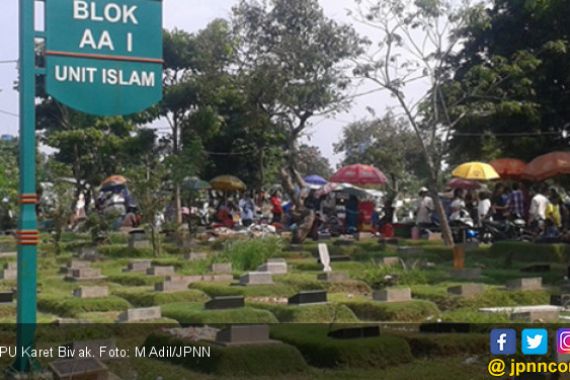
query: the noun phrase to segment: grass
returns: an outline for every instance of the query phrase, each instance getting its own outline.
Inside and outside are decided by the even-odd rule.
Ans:
[[[268,310],[275,315],[279,322],[296,323],[302,322],[307,323],[351,323],[358,322],[358,319],[352,311],[344,305],[332,304],[331,303],[325,304],[306,305],[298,306],[263,304],[251,304],[256,308]]]
[[[422,300],[413,300],[406,302],[389,302],[367,301],[359,301],[345,302],[344,305],[351,309],[360,320],[367,321],[389,321],[412,322],[418,322],[423,321],[431,317],[432,318],[439,316],[440,311],[434,303]]]
[[[190,289],[186,291],[170,293],[156,292],[150,289],[143,291],[124,291],[118,290],[112,293],[126,300],[133,305],[139,307],[145,307],[176,303],[184,302],[201,303],[205,302],[210,298],[203,292],[196,289]]]
[[[38,299],[38,310],[58,315],[64,317],[75,317],[82,313],[93,312],[123,311],[127,309],[131,306],[126,300],[115,296],[111,296],[103,298],[84,299],[72,297],[40,296]]]
[[[278,238],[260,238],[262,239],[240,240],[229,241],[225,246],[223,251],[217,256],[216,261],[223,262],[231,262],[233,270],[242,271],[247,271],[254,270],[260,265],[266,262],[267,258],[280,256],[283,251],[283,241]]]
[[[223,324],[236,323],[274,323],[278,322],[273,314],[266,310],[261,310],[250,307],[224,310],[205,310],[203,304],[191,303],[173,303],[171,304],[162,305],[162,315],[169,318],[176,320],[180,323],[185,324],[195,324],[218,323]]]
[[[272,285],[255,285],[241,286],[237,285],[229,286],[225,284],[209,282],[198,282],[190,284],[190,288],[201,290],[210,296],[210,297],[221,296],[242,295],[248,297],[289,297],[297,293],[294,287],[284,284],[277,283]]]

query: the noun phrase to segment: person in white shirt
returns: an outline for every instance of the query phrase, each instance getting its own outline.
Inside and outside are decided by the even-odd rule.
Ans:
[[[424,224],[432,224],[432,218],[431,218],[434,207],[433,199],[428,195],[428,188],[422,187],[419,193],[420,198],[416,213],[416,224],[420,225]]]
[[[491,220],[490,210],[492,205],[489,195],[487,192],[481,192],[479,195],[479,200],[477,208],[478,217],[479,225],[481,225],[484,220]]]
[[[546,210],[548,206],[549,202],[548,198],[545,196],[546,190],[544,186],[541,186],[538,190],[535,196],[532,198],[529,213],[529,223],[536,222],[543,222],[546,218]]]

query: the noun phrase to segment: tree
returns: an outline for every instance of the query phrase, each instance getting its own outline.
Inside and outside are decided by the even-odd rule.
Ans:
[[[295,186],[304,187],[304,183],[297,170],[298,140],[310,124],[311,118],[336,112],[348,104],[349,100],[345,93],[350,81],[346,68],[346,62],[358,55],[360,47],[358,38],[352,27],[340,24],[326,17],[317,0],[273,0],[266,2],[242,0],[233,10],[233,26],[235,38],[238,42],[237,61],[238,74],[252,114],[260,115],[276,127],[283,136],[284,157],[286,164],[281,171],[283,186],[290,196],[299,214],[310,218],[315,216],[305,214],[302,199],[294,191]]]
[[[570,23],[570,9],[566,0],[540,0],[518,1],[497,0],[487,7],[481,6],[469,10],[468,23],[459,32],[465,39],[464,47],[449,62],[455,74],[445,94],[450,97],[456,96],[457,91],[467,92],[476,86],[484,86],[504,78],[501,85],[497,86],[484,97],[472,97],[465,102],[463,107],[474,111],[458,124],[452,139],[452,161],[457,162],[484,157],[488,159],[495,158],[484,155],[489,151],[504,157],[517,157],[527,161],[539,155],[554,150],[567,148],[569,140],[567,132],[570,125],[569,94],[570,78]]]
[[[456,31],[466,25],[465,9],[454,7],[450,2],[443,0],[420,1],[410,0],[381,0],[365,3],[361,0],[356,0],[358,6],[354,14],[359,21],[377,30],[379,34],[377,42],[369,41],[370,53],[363,58],[355,71],[355,75],[377,85],[379,89],[386,90],[395,100],[413,130],[428,170],[428,187],[434,199],[435,207],[440,219],[443,237],[447,245],[453,245],[451,231],[441,201],[438,196],[438,190],[442,184],[444,163],[450,151],[449,141],[453,130],[470,111],[460,107],[466,99],[479,96],[502,81],[499,76],[482,88],[475,86],[467,92],[457,91],[454,97],[443,96],[443,90],[452,74],[447,62],[458,49],[463,39]],[[429,83],[429,91],[419,99],[413,99],[406,93],[413,84],[420,80]]]
[[[299,148],[298,158],[297,163],[299,172],[302,176],[313,175],[318,175],[326,179],[330,178],[333,174],[330,162],[326,157],[324,157],[319,148],[314,146],[310,146],[306,144],[302,144]]]

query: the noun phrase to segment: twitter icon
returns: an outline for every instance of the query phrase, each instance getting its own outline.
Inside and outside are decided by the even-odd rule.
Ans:
[[[546,329],[524,329],[522,332],[522,337],[521,341],[522,347],[522,353],[525,355],[546,355],[548,351],[548,333]]]

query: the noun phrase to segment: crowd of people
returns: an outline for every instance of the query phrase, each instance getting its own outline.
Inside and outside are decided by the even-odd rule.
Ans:
[[[449,221],[468,221],[475,227],[480,227],[487,221],[497,222],[512,221],[524,221],[529,230],[535,235],[550,237],[560,236],[562,232],[570,229],[570,204],[565,203],[559,191],[554,187],[549,187],[545,184],[541,184],[530,187],[520,183],[513,183],[509,185],[502,183],[497,183],[491,192],[485,187],[473,190],[455,189],[439,194],[443,206]],[[416,210],[416,224],[421,227],[427,227],[439,223],[433,200],[430,196],[427,188],[422,188],[419,193],[419,198]]]

